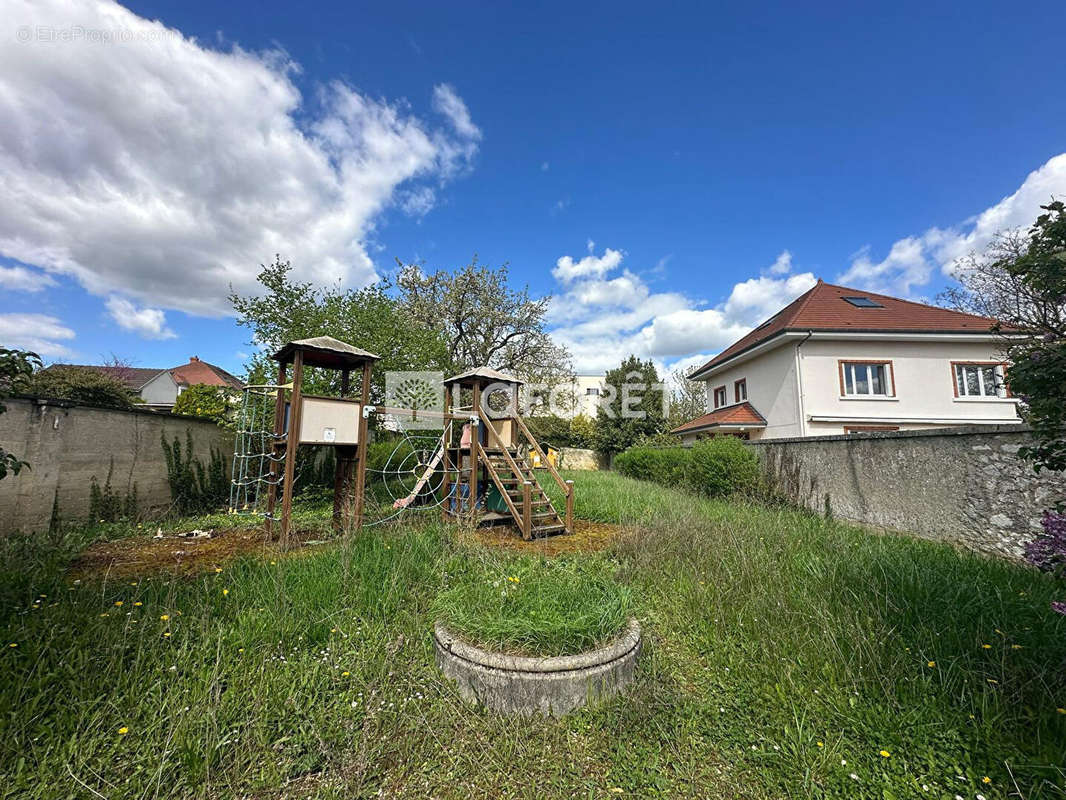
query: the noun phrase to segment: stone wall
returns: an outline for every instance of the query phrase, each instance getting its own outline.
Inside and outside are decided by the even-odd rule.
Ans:
[[[0,481],[0,536],[15,531],[39,531],[48,527],[54,498],[58,497],[60,513],[65,520],[86,519],[89,509],[90,488],[93,477],[103,486],[111,469],[112,490],[124,495],[136,482],[139,509],[143,511],[164,507],[171,502],[161,436],[172,442],[176,436],[184,449],[187,432],[192,434],[194,456],[206,465],[211,448],[220,449],[227,460],[232,456],[233,438],[211,422],[144,410],[126,411],[79,406],[41,399],[12,398],[5,401],[7,412],[0,415],[0,445],[30,464],[30,469]]]
[[[958,427],[933,430],[757,441],[750,443],[760,454],[764,470],[771,484],[796,504],[843,519],[911,533],[927,538],[960,544],[987,553],[1017,558],[1037,530],[1043,509],[1066,497],[1066,473],[1037,473],[1015,454],[1030,438],[1028,428],[1019,425]]]
[[[604,461],[593,449],[564,447],[559,450],[559,469],[582,470],[597,470],[606,468]]]

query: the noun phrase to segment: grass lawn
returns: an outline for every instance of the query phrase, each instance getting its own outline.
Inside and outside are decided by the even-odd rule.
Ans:
[[[470,549],[439,521],[411,519],[285,556],[242,557],[181,578],[158,574],[74,580],[65,567],[85,537],[145,533],[120,527],[81,532],[65,542],[8,540],[0,553],[0,797],[215,798],[244,797],[675,797],[1061,798],[1066,792],[1066,620],[1047,609],[1056,587],[1035,571],[903,537],[875,535],[805,513],[729,502],[712,502],[606,473],[575,473],[578,517],[624,525],[623,535],[602,555],[569,554],[549,568],[532,556]],[[559,721],[503,719],[465,706],[435,668],[430,635],[435,616],[498,578],[591,569],[611,574],[605,595],[642,620],[647,644],[630,695]],[[566,647],[599,636],[595,624],[582,624],[562,638]],[[529,593],[524,607],[560,618],[561,606]],[[301,509],[303,523],[325,527],[329,511],[324,505]],[[517,645],[541,649],[559,629]],[[504,619],[496,635],[513,642],[513,620]],[[575,618],[594,619],[580,599],[573,602]],[[173,522],[191,529],[217,520]]]

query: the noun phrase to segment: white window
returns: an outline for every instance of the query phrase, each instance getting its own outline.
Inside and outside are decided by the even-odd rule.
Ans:
[[[891,384],[891,365],[886,362],[841,362],[842,373],[841,382],[844,396],[855,397],[867,396],[872,397],[893,397],[893,388]]]
[[[714,389],[714,407],[717,408],[727,405],[727,401],[726,386],[722,386]]]
[[[1003,369],[1002,365],[994,364],[954,364],[956,394],[960,397],[1002,397],[1006,396]]]
[[[599,388],[586,388],[586,396],[599,396],[600,392]]]
[[[735,382],[734,386],[735,396],[735,402],[740,403],[746,401],[747,399],[746,379],[742,379]]]

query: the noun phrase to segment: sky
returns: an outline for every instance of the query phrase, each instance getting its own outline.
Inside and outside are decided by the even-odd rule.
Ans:
[[[1043,202],[1066,195],[1066,104],[1057,60],[1066,13],[1063,3],[691,4],[232,2],[0,2],[0,346],[33,348],[48,361],[97,364],[114,357],[145,367],[172,367],[197,356],[239,374],[253,344],[233,319],[227,294],[255,292],[258,268],[280,254],[302,280],[358,287],[394,273],[397,259],[449,270],[471,262],[509,266],[512,283],[551,297],[548,326],[583,374],[599,373],[632,352],[670,371],[702,363],[819,280],[926,301],[948,285],[959,258],[984,246],[996,231],[1031,224]]]

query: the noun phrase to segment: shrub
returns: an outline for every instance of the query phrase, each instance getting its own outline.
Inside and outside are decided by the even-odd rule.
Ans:
[[[736,437],[716,437],[699,442],[693,448],[640,446],[632,447],[617,456],[613,465],[622,475],[642,480],[647,480],[669,486],[682,487],[702,495],[714,497],[735,493],[748,493],[759,489],[760,475],[757,455]]]
[[[713,497],[734,493],[747,493],[755,491],[759,484],[760,473],[757,455],[738,438],[730,436],[712,438],[700,441],[691,450],[688,479],[689,487],[701,494]]]
[[[234,422],[237,394],[232,388],[202,384],[195,384],[185,389],[178,397],[172,409],[173,413],[206,418],[221,426],[231,429],[235,427]]]
[[[121,381],[109,375],[91,368],[61,365],[57,365],[33,375],[25,389],[28,394],[93,406],[126,409],[139,402],[140,398],[131,393]]]

